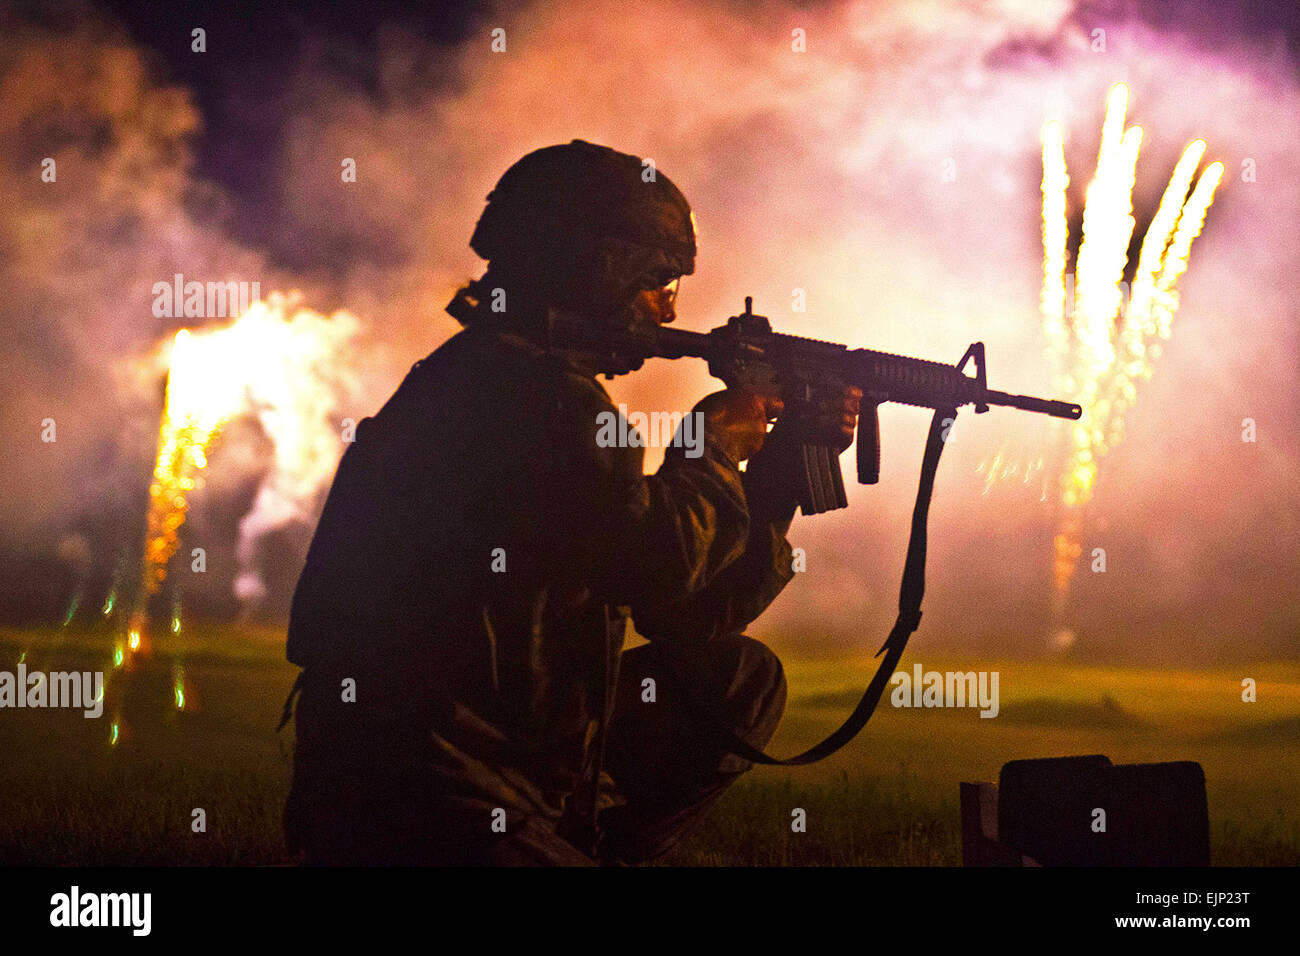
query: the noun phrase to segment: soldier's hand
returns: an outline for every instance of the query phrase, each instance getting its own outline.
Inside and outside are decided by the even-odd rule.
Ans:
[[[843,451],[852,443],[863,396],[863,391],[854,386],[817,396],[813,404],[799,406],[798,414],[807,417],[793,418],[791,409],[776,425],[750,461],[746,474],[746,494],[751,516],[763,521],[781,522],[780,528],[783,534],[798,505],[798,487],[803,466],[800,447],[810,439]]]
[[[833,393],[819,397],[817,405],[817,416],[812,432],[841,453],[852,444],[864,392],[859,388],[849,385],[840,394]]]
[[[767,443],[773,453],[788,446],[792,454],[797,446],[806,443],[826,445],[841,453],[852,444],[863,395],[862,389],[850,386],[842,389],[822,390],[815,392],[811,402],[802,402],[789,408],[781,423],[777,425]]]
[[[697,403],[693,411],[704,415],[706,432],[715,436],[729,456],[736,462],[744,461],[754,456],[762,446],[767,433],[767,425],[781,414],[784,405],[778,393],[748,386],[723,390],[709,395]]]

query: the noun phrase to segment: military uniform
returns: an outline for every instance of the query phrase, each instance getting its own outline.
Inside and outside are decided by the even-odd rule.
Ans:
[[[417,364],[378,415],[362,421],[340,464],[293,600],[287,657],[303,669],[297,706],[294,778],[285,818],[290,847],[309,861],[329,863],[591,863],[556,831],[591,756],[602,700],[610,622],[617,635],[629,615],[649,644],[623,654],[605,762],[610,781],[600,817],[610,858],[630,862],[650,859],[670,848],[749,764],[725,753],[699,725],[699,706],[757,747],[769,740],[785,705],[782,665],[765,646],[741,634],[793,576],[783,516],[751,515],[744,475],[707,430],[700,457],[670,447],[657,474],[644,476],[642,449],[598,444],[598,414],[616,411],[592,373],[567,358],[499,328],[470,326]],[[646,702],[645,678],[654,679],[655,701]]]

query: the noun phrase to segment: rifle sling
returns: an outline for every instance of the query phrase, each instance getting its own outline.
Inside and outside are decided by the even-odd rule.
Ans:
[[[945,433],[956,419],[956,408],[941,408],[936,410],[929,429],[913,516],[905,565],[900,589],[899,615],[888,637],[876,655],[887,651],[874,677],[853,712],[840,727],[820,742],[802,753],[785,759],[773,757],[754,747],[733,732],[723,729],[719,717],[710,714],[689,696],[679,675],[673,674],[688,709],[694,712],[704,726],[716,728],[714,734],[727,751],[755,763],[767,765],[792,766],[811,764],[830,756],[851,741],[868,722],[879,702],[911,635],[919,625],[924,587],[928,513],[937,467],[945,441]]]

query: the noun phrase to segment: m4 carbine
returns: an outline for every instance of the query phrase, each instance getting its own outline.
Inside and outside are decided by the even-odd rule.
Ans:
[[[919,626],[924,586],[928,511],[938,462],[957,407],[973,403],[980,414],[997,404],[1074,420],[1082,417],[1080,405],[995,391],[987,387],[983,342],[973,343],[956,366],[773,332],[768,318],[752,313],[752,298],[745,297],[745,312],[706,334],[659,326],[621,331],[603,330],[549,311],[545,331],[549,344],[589,355],[608,377],[640,368],[647,357],[706,359],[710,373],[730,387],[747,385],[779,390],[801,451],[798,501],[805,516],[848,506],[838,460],[839,452],[805,428],[815,419],[815,395],[855,386],[864,392],[857,439],[858,479],[864,485],[878,482],[880,471],[880,436],[877,406],[883,402],[896,402],[935,409],[928,434],[900,592],[898,619],[879,652],[886,655],[851,716],[835,731],[802,753],[783,759],[771,757],[723,727],[722,720],[697,701],[689,706],[705,718],[700,732],[716,737],[727,750],[755,763],[790,766],[809,764],[825,758],[851,741],[871,717],[911,635]],[[605,713],[593,752],[585,813],[594,822],[600,772],[622,637],[608,642],[605,690]],[[972,358],[975,362],[974,377],[962,371]]]
[[[552,315],[548,331],[552,344],[596,355],[607,377],[639,368],[647,357],[697,357],[707,361],[710,373],[729,387],[749,385],[780,390],[786,410],[796,421],[811,420],[810,409],[816,393],[839,391],[854,385],[864,392],[856,445],[858,480],[865,485],[878,482],[880,471],[880,439],[878,407],[884,401],[937,409],[955,408],[972,403],[979,414],[996,404],[1073,420],[1082,417],[1080,405],[1007,393],[987,388],[984,343],[974,342],[956,366],[867,349],[851,349],[841,344],[774,332],[767,317],[752,313],[752,297],[745,297],[745,311],[706,334],[662,326],[626,332],[610,332]],[[802,446],[802,478],[798,485],[800,508],[805,516],[848,506],[837,450],[810,438]],[[973,357],[975,376],[966,375],[963,367]]]

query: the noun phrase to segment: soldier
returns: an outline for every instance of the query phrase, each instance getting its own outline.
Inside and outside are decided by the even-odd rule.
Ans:
[[[362,421],[339,466],[295,593],[286,656],[299,667],[294,780],[284,816],[289,847],[305,862],[363,864],[635,864],[666,853],[751,764],[728,752],[700,722],[716,721],[759,748],[771,739],[787,695],[780,661],[767,647],[742,633],[793,577],[788,531],[796,501],[781,479],[784,461],[779,396],[738,388],[712,394],[695,406],[705,425],[701,455],[670,446],[656,475],[643,475],[641,448],[601,447],[596,422],[614,406],[595,376],[605,370],[601,359],[548,346],[545,317],[558,312],[612,328],[673,321],[677,282],[694,269],[695,233],[688,203],[662,172],[648,177],[635,156],[578,140],[529,153],[508,170],[491,194],[470,243],[488,270],[457,293],[447,310],[466,327],[415,367],[376,416]],[[824,405],[819,430],[840,449],[851,441],[861,394],[853,390]],[[620,656],[628,617],[649,643]]]

